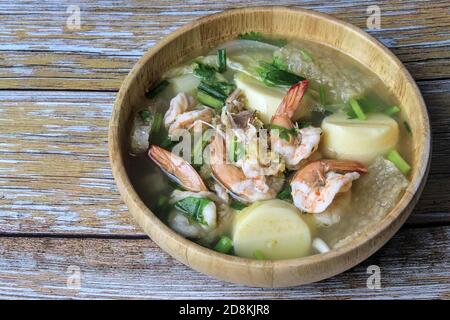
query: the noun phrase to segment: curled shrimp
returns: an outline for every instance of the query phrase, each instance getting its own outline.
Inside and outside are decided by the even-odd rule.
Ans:
[[[271,120],[271,124],[279,127],[283,129],[289,130],[290,134],[283,139],[280,134],[271,134],[271,144],[272,150],[281,155],[285,161],[287,169],[297,169],[301,161],[307,158],[317,150],[320,140],[321,128],[310,127],[294,130],[294,135],[291,130],[296,128],[291,120],[300,104],[308,85],[308,80],[303,80],[292,86],[288,91]]]
[[[168,131],[169,137],[172,137],[178,129],[189,129],[198,121],[203,122],[210,123],[213,117],[213,112],[210,108],[203,106],[202,108],[191,110],[195,105],[195,101],[192,97],[185,93],[180,93],[171,100],[169,109],[167,111],[164,116],[164,123]]]
[[[230,163],[226,163],[224,140],[220,135],[216,133],[210,146],[210,159],[212,175],[217,181],[229,191],[232,196],[243,202],[249,203],[254,201],[272,199],[276,196],[276,190],[270,186],[264,176],[260,176],[248,179],[240,168]]]
[[[310,163],[298,171],[294,176],[291,182],[292,195],[295,206],[303,211],[311,213],[320,213],[325,211],[338,193],[348,191],[351,187],[352,182],[360,177],[360,174],[367,173],[367,168],[359,162],[342,160],[328,160],[322,159]]]
[[[200,176],[197,172],[187,161],[171,152],[168,151],[156,145],[151,145],[149,151],[149,156],[167,175],[178,183],[187,190],[194,192],[199,192],[208,191],[208,189]]]

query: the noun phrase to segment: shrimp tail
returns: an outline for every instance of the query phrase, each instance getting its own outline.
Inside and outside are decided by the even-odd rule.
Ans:
[[[320,160],[323,162],[325,169],[326,172],[331,171],[337,172],[338,173],[357,172],[361,174],[367,173],[367,167],[365,166],[361,163],[356,161],[342,160]]]
[[[284,97],[277,110],[274,117],[286,117],[292,119],[296,111],[299,106],[308,86],[308,80],[303,80],[291,86],[287,93]]]

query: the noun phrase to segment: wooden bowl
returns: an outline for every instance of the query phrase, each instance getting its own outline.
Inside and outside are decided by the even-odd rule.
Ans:
[[[284,287],[314,282],[340,273],[362,262],[386,243],[396,232],[409,216],[423,188],[428,170],[430,155],[430,130],[427,112],[423,99],[414,81],[404,66],[390,51],[376,40],[356,27],[327,15],[307,10],[279,7],[255,7],[227,11],[202,18],[172,33],[149,50],[137,63],[123,82],[115,102],[109,128],[109,149],[113,173],[120,192],[132,215],[153,241],[175,258],[196,270],[230,282],[261,287]],[[160,77],[163,72],[196,53],[211,48],[244,32],[255,31],[282,37],[293,37],[317,42],[338,49],[360,62],[374,72],[397,97],[414,134],[414,142],[411,181],[404,195],[395,207],[379,224],[368,229],[351,243],[327,253],[295,259],[275,261],[260,261],[220,254],[188,240],[174,232],[154,215],[139,197],[132,185],[124,165],[127,155],[127,147],[133,112],[143,98],[145,90]]]

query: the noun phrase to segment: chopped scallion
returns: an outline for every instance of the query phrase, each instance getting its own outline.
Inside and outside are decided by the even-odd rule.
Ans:
[[[291,188],[289,184],[288,184],[277,194],[277,198],[281,200],[288,200],[292,199],[291,190]]]
[[[207,93],[201,90],[198,90],[197,94],[197,98],[199,102],[207,106],[209,106],[220,111],[223,106],[223,102],[213,97]]]
[[[163,119],[163,117],[162,113],[158,112],[157,111],[154,115],[153,121],[151,126],[150,135],[151,136],[159,132],[161,128]]]
[[[170,83],[166,80],[163,80],[153,86],[145,93],[146,97],[150,99],[156,96],[166,88]]]
[[[407,130],[408,134],[412,136],[412,130],[408,122],[406,121],[403,122],[403,123],[406,130]]]
[[[264,260],[266,259],[264,255],[260,250],[256,250],[253,255],[254,255],[254,258],[258,260]]]
[[[396,150],[391,150],[386,156],[386,158],[394,164],[402,173],[406,175],[410,170],[411,169],[410,165],[406,162]]]
[[[225,102],[227,95],[226,95],[214,87],[210,85],[203,82],[202,81],[199,85],[198,89],[203,91],[207,93],[209,95],[223,102]]]
[[[225,72],[227,68],[226,50],[224,49],[219,49],[218,52],[217,57],[218,55],[218,67],[219,65],[218,71],[221,73]]]
[[[226,236],[222,236],[215,246],[214,245],[214,250],[218,252],[226,254],[230,252],[233,247],[233,243],[231,239],[230,238]]]
[[[319,92],[320,104],[324,106],[326,103],[326,94],[325,87],[322,83],[319,87]]]
[[[391,106],[389,107],[384,110],[383,109],[383,113],[389,116],[392,116],[398,113],[399,111],[400,113],[400,108],[397,106]]]
[[[247,207],[247,205],[236,200],[233,200],[230,204],[230,206],[232,209],[240,211]]]
[[[360,120],[366,120],[366,116],[364,113],[357,100],[352,98],[352,99],[349,100],[350,106],[351,104],[352,109],[355,113],[356,117]]]
[[[151,114],[149,110],[143,110],[139,112],[139,115],[142,120],[147,124],[149,123],[150,118]]]

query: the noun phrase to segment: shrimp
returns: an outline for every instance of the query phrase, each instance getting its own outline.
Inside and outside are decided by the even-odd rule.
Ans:
[[[208,189],[200,176],[194,168],[184,159],[156,145],[151,145],[149,151],[149,157],[170,177],[187,190],[194,192],[208,191]]]
[[[192,109],[195,105],[195,101],[192,97],[185,93],[180,93],[172,99],[170,103],[170,106],[164,116],[164,122],[165,126],[168,130],[169,137],[173,137],[177,129],[190,129],[197,121],[210,123],[213,117],[213,111],[209,108],[205,106],[201,108],[193,110]]]
[[[286,163],[287,169],[298,169],[299,164],[302,160],[306,159],[317,150],[320,140],[320,136],[322,132],[321,128],[309,127],[300,129],[296,129],[291,119],[294,115],[296,110],[299,106],[308,85],[308,81],[304,80],[293,85],[283,99],[271,120],[271,124],[285,129],[289,131],[289,135],[284,139],[280,136],[281,132],[278,135],[274,134],[271,135],[271,144],[272,150],[282,156]]]
[[[269,185],[264,176],[260,176],[248,179],[240,168],[232,164],[226,163],[224,142],[222,137],[217,132],[210,145],[210,158],[212,174],[215,179],[230,192],[231,195],[239,200],[247,203],[260,200],[274,199],[276,195],[276,190]]]
[[[195,106],[195,102],[194,98],[187,94],[182,92],[178,94],[173,98],[171,99],[169,108],[166,112],[164,116],[164,123],[167,130],[173,122],[177,119],[177,117]]]
[[[212,200],[203,209],[202,215],[206,224],[192,226],[188,217],[184,216],[179,212],[172,212],[170,215],[169,224],[180,233],[188,237],[194,237],[200,235],[199,230],[203,229],[206,231],[210,231],[216,228],[217,224],[217,207],[215,203],[222,204],[223,200],[213,193],[209,191],[200,176],[190,164],[180,157],[166,150],[155,145],[151,145],[149,152],[150,158],[166,173],[188,191],[184,191],[176,190],[172,192],[170,203],[173,204],[181,200],[189,197],[204,198]]]
[[[343,160],[328,160],[322,159],[310,163],[298,171],[294,176],[291,182],[292,195],[295,206],[303,211],[311,213],[320,213],[325,211],[338,193],[345,192],[351,188],[352,181],[358,179],[360,175],[367,172],[367,168],[359,162]]]

